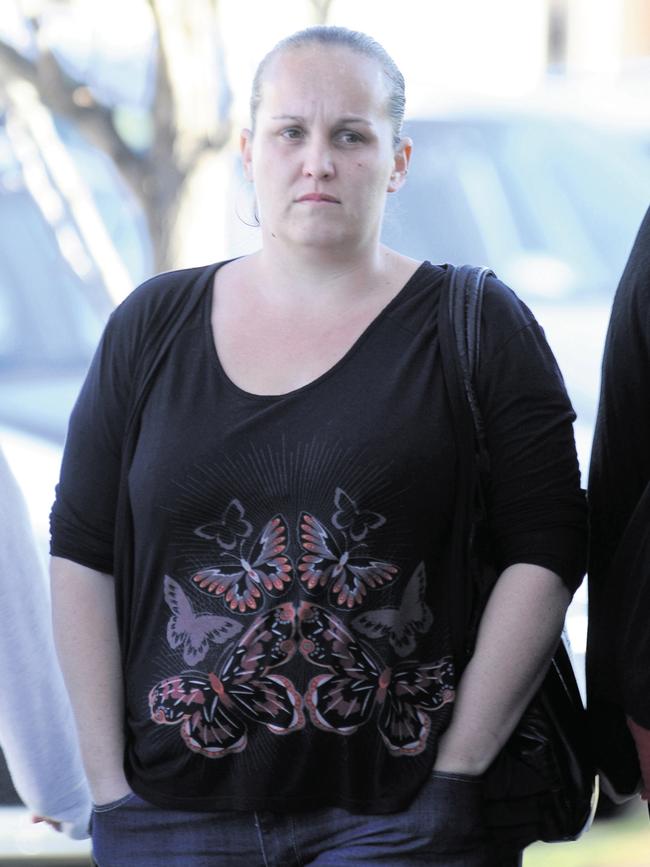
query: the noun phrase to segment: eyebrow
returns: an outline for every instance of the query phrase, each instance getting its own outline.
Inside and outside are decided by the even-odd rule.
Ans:
[[[358,123],[373,127],[373,123],[368,119],[358,116],[346,116],[338,119],[337,123],[352,124]],[[301,116],[291,115],[282,115],[278,116],[273,116],[271,120],[278,121],[283,120],[285,121],[289,120],[295,122],[304,123],[305,118]]]

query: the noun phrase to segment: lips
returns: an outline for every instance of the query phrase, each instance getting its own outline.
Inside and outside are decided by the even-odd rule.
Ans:
[[[322,193],[311,192],[313,193],[308,193],[300,197],[295,201],[300,202],[314,202],[337,203],[341,203],[338,199],[332,196]]]

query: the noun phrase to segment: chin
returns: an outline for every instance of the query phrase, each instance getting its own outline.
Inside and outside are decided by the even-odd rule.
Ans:
[[[351,240],[350,236],[340,231],[317,231],[307,231],[291,233],[288,237],[288,242],[298,247],[321,249],[325,250],[330,248],[334,250],[343,246],[348,246]]]

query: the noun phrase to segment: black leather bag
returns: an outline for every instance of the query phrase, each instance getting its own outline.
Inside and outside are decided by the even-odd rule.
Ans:
[[[589,746],[586,715],[565,641],[563,636],[544,681],[510,738],[484,776],[485,817],[497,839],[507,845],[522,847],[536,840],[549,841],[575,840],[592,821],[597,799],[597,778]],[[477,624],[488,596],[497,576],[490,563],[488,538],[485,529],[484,488],[489,471],[489,460],[481,412],[474,385],[479,358],[482,296],[485,278],[493,272],[483,268],[449,266],[446,303],[441,308],[441,342],[454,356],[456,364],[446,364],[445,375],[447,387],[464,397],[467,411],[463,419],[457,420],[457,434],[464,427],[464,443],[474,443],[474,514],[469,517],[469,578],[464,585],[460,581],[453,604],[466,608],[459,621],[469,625],[468,647],[472,644],[472,623]]]

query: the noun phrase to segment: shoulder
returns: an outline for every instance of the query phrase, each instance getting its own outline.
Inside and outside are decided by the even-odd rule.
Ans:
[[[113,312],[110,317],[104,335],[104,343],[121,345],[128,351],[141,349],[149,334],[156,331],[162,322],[171,320],[182,312],[186,303],[196,298],[195,292],[202,292],[208,289],[212,278],[221,263],[211,265],[165,272],[154,276],[136,287]]]
[[[91,369],[106,371],[110,379],[122,381],[125,389],[139,359],[144,358],[164,333],[169,331],[175,319],[183,317],[183,312],[193,309],[193,303],[207,290],[220,263],[194,268],[170,271],[155,276],[136,287],[112,313],[107,323]]]
[[[500,327],[505,330],[516,328],[526,327],[535,322],[535,316],[514,290],[493,275],[487,278],[484,291],[482,312],[487,324],[491,327]]]
[[[632,337],[636,329],[641,329],[641,337],[648,339],[648,329],[650,325],[650,208],[641,225],[628,259],[615,295],[612,311],[613,328],[619,327],[622,331],[629,330]]]
[[[208,277],[216,271],[220,263],[185,269],[173,270],[155,275],[136,287],[116,309],[111,318],[120,321],[145,321],[155,315],[157,311],[167,308],[187,295],[188,291],[199,282],[207,281]]]
[[[650,290],[650,207],[642,222],[635,240],[621,280],[622,286],[631,285],[646,301]]]
[[[485,284],[482,307],[481,336],[482,348],[488,356],[496,354],[517,336],[524,336],[528,333],[535,334],[535,339],[538,339],[539,326],[532,312],[513,290],[495,276],[489,276]]]

